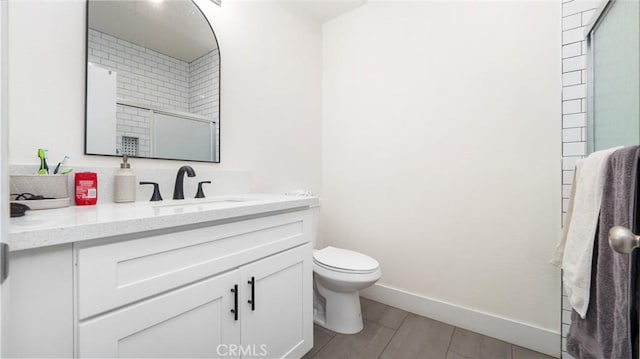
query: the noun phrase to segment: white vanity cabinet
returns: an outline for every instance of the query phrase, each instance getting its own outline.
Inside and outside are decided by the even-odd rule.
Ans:
[[[231,271],[94,318],[81,321],[78,328],[78,357],[138,358],[142,357],[169,358],[267,357],[272,358],[290,357],[299,358],[312,347],[312,320],[311,243],[300,246],[268,257]]]
[[[15,273],[11,275],[19,284],[10,292],[16,302],[29,293],[29,300],[12,306],[11,325],[19,328],[12,335],[8,357],[117,357],[192,358],[301,357],[313,347],[312,268],[312,239],[315,234],[315,221],[312,208],[303,207],[249,216],[125,234],[113,237],[74,242],[66,245],[15,252]],[[32,296],[58,271],[68,279],[42,297]],[[35,263],[47,264],[36,269]],[[55,321],[47,320],[55,313]],[[20,318],[27,318],[32,321],[26,323]]]
[[[210,358],[236,356],[300,357],[312,347],[312,316],[311,217],[305,210],[275,215],[101,244],[76,245],[77,311],[78,320],[77,339],[77,356],[82,357],[153,357],[157,358],[202,357]]]

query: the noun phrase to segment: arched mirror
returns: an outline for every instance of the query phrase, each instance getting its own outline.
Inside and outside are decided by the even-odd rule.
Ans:
[[[87,54],[85,140],[85,153],[97,155],[127,155],[135,157],[220,162],[220,57],[217,40],[209,22],[197,5],[191,0],[135,0],[131,1],[87,0]]]

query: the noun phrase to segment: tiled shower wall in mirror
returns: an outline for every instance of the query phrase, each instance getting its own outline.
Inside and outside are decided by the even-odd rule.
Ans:
[[[205,116],[218,123],[219,97],[217,91],[219,60],[217,48],[190,63],[165,55],[155,51],[89,28],[88,41],[88,61],[113,71],[117,72],[117,98],[147,105],[153,105],[172,110],[188,112]],[[150,157],[150,116],[149,111],[133,107],[118,105],[116,114],[117,120],[117,145],[119,149],[131,148],[130,144],[135,140],[137,144],[137,156]]]
[[[562,205],[563,221],[567,209],[568,199],[572,184],[573,168],[576,161],[586,155],[586,129],[587,65],[586,61],[587,45],[584,39],[584,32],[600,2],[596,1],[572,0],[563,0],[562,7],[562,138],[563,145],[562,178]],[[566,337],[570,323],[570,307],[567,298],[563,291],[562,302],[562,358],[573,358],[566,351]]]

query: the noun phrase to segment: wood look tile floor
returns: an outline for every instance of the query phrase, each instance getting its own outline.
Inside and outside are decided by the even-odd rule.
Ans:
[[[314,348],[302,358],[304,359],[365,359],[372,358],[395,359],[542,359],[551,359],[552,357],[473,332],[459,328],[373,301],[361,297],[361,303],[364,322],[364,329],[359,333],[352,335],[338,334],[318,326],[314,326]]]

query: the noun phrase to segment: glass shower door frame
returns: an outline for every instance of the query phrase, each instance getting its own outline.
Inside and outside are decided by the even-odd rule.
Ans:
[[[595,151],[595,123],[594,117],[595,109],[594,98],[595,90],[594,85],[595,75],[594,62],[595,58],[593,48],[595,42],[594,33],[613,4],[617,0],[607,0],[598,8],[593,16],[591,24],[585,29],[585,35],[587,46],[587,109],[586,113],[587,121],[587,155]]]
[[[587,154],[593,153],[596,149],[596,123],[597,119],[595,118],[596,110],[596,103],[595,99],[596,89],[595,85],[597,80],[595,72],[597,64],[595,62],[595,53],[594,49],[597,43],[597,36],[596,32],[609,12],[618,0],[607,0],[602,3],[593,16],[591,23],[585,28],[585,38],[587,46],[587,99],[586,117],[587,123]],[[640,139],[640,128],[638,135]]]

